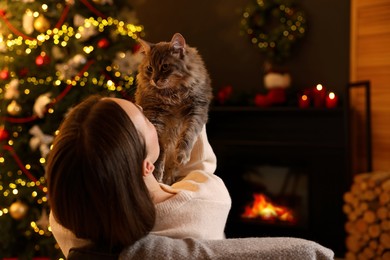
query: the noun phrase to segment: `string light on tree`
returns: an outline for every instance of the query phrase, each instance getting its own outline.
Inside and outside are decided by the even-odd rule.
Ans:
[[[135,81],[136,69],[123,71],[123,66],[114,66],[114,61],[118,54],[130,51],[125,59],[135,65],[139,62],[130,60],[137,57],[135,49],[138,37],[143,36],[143,27],[130,21],[125,22],[118,20],[114,16],[128,17],[126,13],[119,14],[127,4],[117,0],[84,0],[80,1],[70,0],[47,1],[41,0],[23,0],[21,1],[0,1],[0,182],[0,245],[10,245],[0,251],[0,259],[11,257],[25,259],[31,259],[36,256],[48,257],[52,259],[59,259],[62,255],[51,234],[47,221],[48,210],[46,181],[44,175],[48,153],[56,132],[64,117],[75,104],[89,95],[97,94],[131,99],[136,88]]]

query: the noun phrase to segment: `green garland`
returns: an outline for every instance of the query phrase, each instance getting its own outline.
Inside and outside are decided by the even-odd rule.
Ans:
[[[272,62],[281,62],[290,57],[293,45],[306,34],[307,27],[305,13],[295,4],[288,0],[252,0],[243,13],[241,22],[243,32],[248,35],[251,42],[259,48],[261,52],[265,53],[268,60]]]

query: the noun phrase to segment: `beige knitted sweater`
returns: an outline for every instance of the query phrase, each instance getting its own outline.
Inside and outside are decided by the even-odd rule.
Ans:
[[[168,191],[177,194],[166,201],[156,204],[156,222],[152,234],[177,238],[181,238],[212,239],[224,239],[224,230],[227,218],[231,205],[231,200],[228,192],[222,180],[214,174],[216,167],[216,157],[208,141],[205,126],[193,147],[190,160],[186,165],[182,167],[179,174],[181,180],[170,186],[161,183],[162,188]],[[53,234],[66,257],[71,247],[81,247],[88,244],[87,240],[76,238],[74,234],[57,223],[51,213],[49,220]]]

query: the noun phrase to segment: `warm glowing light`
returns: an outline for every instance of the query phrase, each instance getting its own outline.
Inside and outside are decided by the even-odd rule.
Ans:
[[[254,194],[254,200],[249,207],[249,205],[245,207],[245,211],[242,215],[243,218],[259,218],[266,221],[278,221],[295,222],[294,216],[291,210],[286,207],[280,206],[272,203],[265,195],[261,194]]]
[[[328,96],[329,96],[330,99],[335,99],[335,93],[331,92],[330,92]]]
[[[307,95],[302,95],[301,98],[303,100],[307,100],[308,99]]]
[[[317,84],[316,88],[319,92],[320,91],[323,89],[323,86],[320,84]]]
[[[83,49],[83,51],[87,54],[91,53],[94,49],[93,46],[85,46]]]

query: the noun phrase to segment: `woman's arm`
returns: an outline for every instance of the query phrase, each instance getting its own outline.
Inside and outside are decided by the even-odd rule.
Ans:
[[[211,146],[208,141],[206,130],[206,125],[204,125],[202,130],[194,144],[191,154],[190,159],[186,164],[181,167],[178,173],[177,178],[179,180],[186,176],[193,171],[199,170],[211,175],[215,173],[216,167],[217,159]]]
[[[333,251],[313,241],[298,238],[288,237],[279,237],[247,238],[216,240],[178,239],[174,239],[161,236],[149,235],[137,241],[134,245],[128,247],[123,250],[119,258],[120,260],[135,259],[215,259],[233,260],[240,259],[289,259],[312,260],[333,260],[335,255]]]

